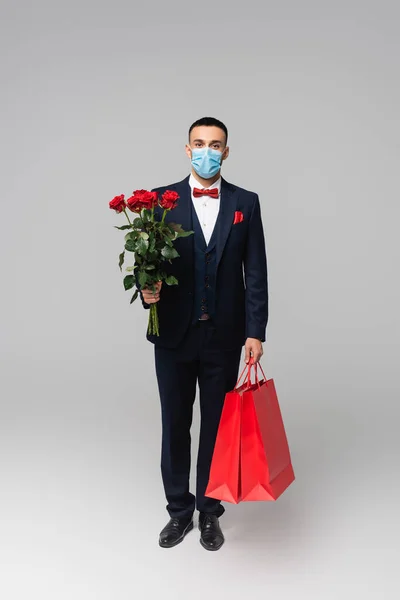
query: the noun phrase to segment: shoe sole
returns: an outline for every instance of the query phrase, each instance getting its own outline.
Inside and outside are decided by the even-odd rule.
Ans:
[[[183,541],[187,533],[191,531],[193,528],[193,520],[187,527],[184,531],[182,536],[175,541],[169,544],[163,543],[159,540],[159,546],[163,548],[169,548],[173,547],[177,545]]]

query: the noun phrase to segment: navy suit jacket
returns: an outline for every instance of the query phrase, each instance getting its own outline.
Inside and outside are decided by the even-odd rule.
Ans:
[[[215,341],[221,349],[232,349],[243,345],[247,337],[257,338],[265,342],[268,310],[267,256],[258,194],[230,184],[223,177],[221,182],[220,213],[216,225],[216,276]],[[175,242],[175,247],[180,256],[168,262],[163,263],[163,269],[169,274],[173,274],[180,284],[169,286],[163,282],[158,305],[159,327],[159,336],[146,334],[147,339],[154,344],[175,349],[183,338],[191,322],[194,294],[194,234],[184,238],[178,238]],[[179,223],[186,230],[192,230],[191,190],[188,175],[183,181],[152,189],[161,195],[167,189],[175,190],[180,195],[177,208],[167,213],[164,221]],[[241,211],[244,217],[243,221],[233,224],[235,211]],[[140,294],[144,308],[150,307]],[[163,210],[159,209],[158,218]]]

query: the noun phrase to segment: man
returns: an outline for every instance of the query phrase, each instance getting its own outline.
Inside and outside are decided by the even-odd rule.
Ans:
[[[180,256],[169,263],[165,263],[167,272],[175,275],[180,284],[171,286],[159,284],[155,293],[145,288],[140,291],[144,308],[158,301],[160,337],[147,334],[147,339],[155,344],[155,363],[162,410],[162,436],[161,469],[170,520],[160,533],[159,544],[165,548],[176,546],[193,527],[193,514],[196,507],[199,512],[200,543],[206,550],[218,550],[225,540],[218,520],[225,510],[219,500],[205,496],[214,446],[225,395],[236,383],[242,348],[245,344],[245,361],[258,361],[262,355],[268,317],[267,265],[264,235],[258,195],[231,184],[221,177],[221,164],[229,155],[227,127],[217,119],[206,117],[194,122],[189,130],[189,142],[186,146],[186,153],[191,162],[191,174],[180,182],[154,189],[161,194],[168,188],[179,193],[178,207],[166,215],[166,219],[180,223],[184,229],[194,231],[193,235],[178,239],[175,246]],[[196,495],[189,493],[189,480],[191,449],[190,429],[197,381],[199,385],[201,421],[197,469]]]

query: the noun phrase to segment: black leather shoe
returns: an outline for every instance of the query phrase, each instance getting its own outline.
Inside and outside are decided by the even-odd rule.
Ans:
[[[218,517],[214,515],[210,515],[201,513],[199,519],[199,528],[201,533],[200,542],[205,549],[214,551],[220,549],[224,542],[224,537],[220,527]]]
[[[160,533],[159,540],[159,544],[161,547],[168,548],[172,547],[183,541],[184,537],[189,531],[193,529],[193,521],[192,517],[179,518],[175,517],[170,519],[170,520]]]

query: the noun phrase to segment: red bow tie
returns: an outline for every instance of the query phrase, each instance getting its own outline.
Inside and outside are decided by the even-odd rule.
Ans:
[[[213,198],[218,198],[219,196],[219,192],[218,188],[206,189],[201,189],[194,187],[193,190],[193,196],[196,198],[205,195],[207,195]]]

